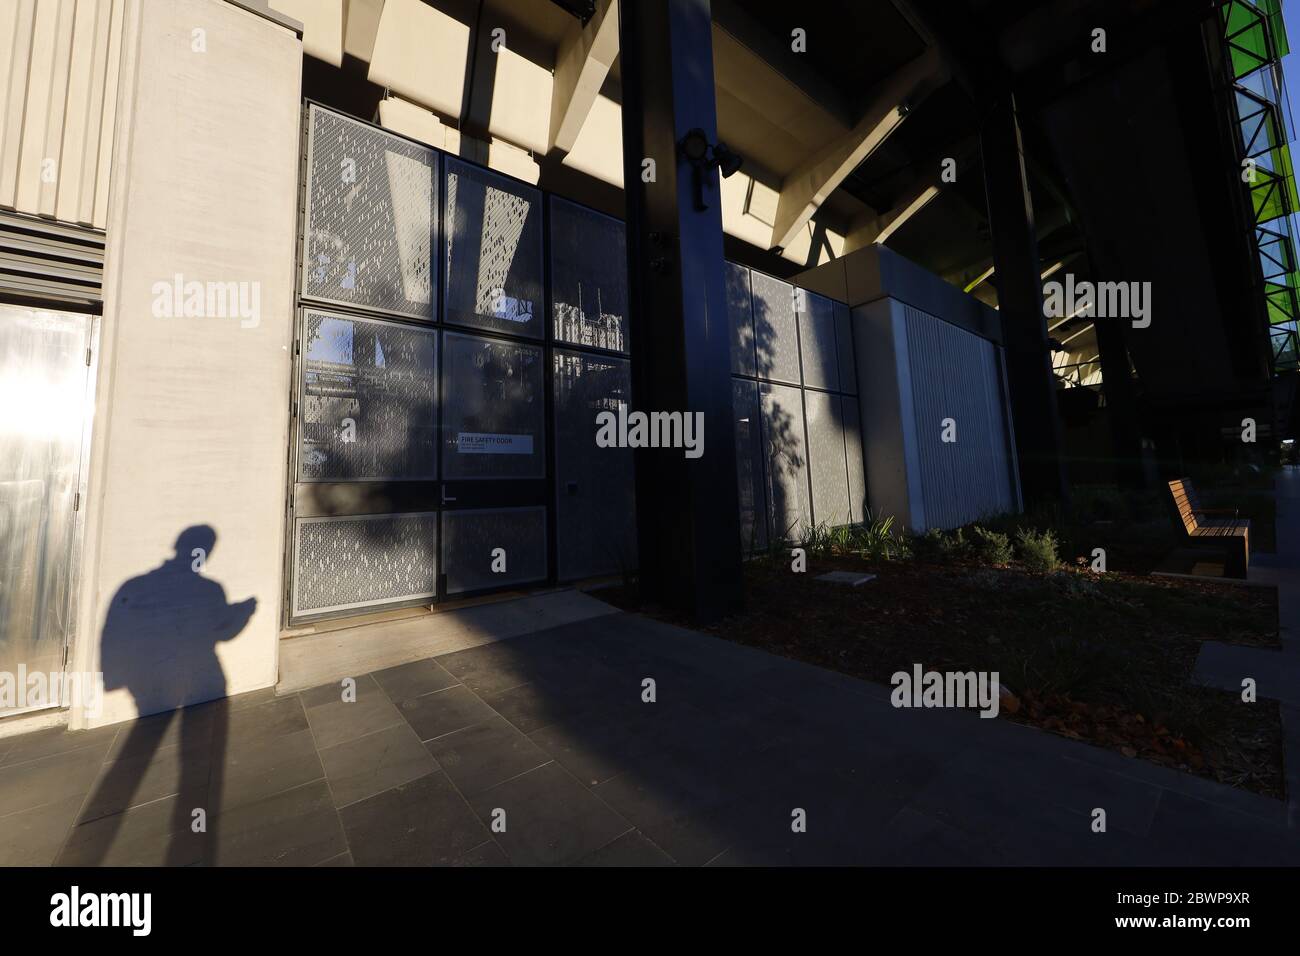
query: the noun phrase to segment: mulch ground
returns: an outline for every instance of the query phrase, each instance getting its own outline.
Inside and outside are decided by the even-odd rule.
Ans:
[[[1016,699],[1005,701],[1000,716],[1277,798],[1283,798],[1281,715],[1274,701],[1242,702],[1239,695],[1189,684],[1200,643],[1211,640],[1265,647],[1280,646],[1275,590],[1073,569],[1047,574],[969,564],[929,564],[917,561],[875,563],[852,557],[810,558],[807,573],[792,573],[788,564],[761,558],[746,563],[747,606],[743,612],[704,630],[726,639],[880,683],[916,664],[937,671],[997,671]],[[622,607],[690,626],[690,622],[640,602],[634,587],[601,591],[600,597]],[[815,576],[827,570],[864,570],[878,577],[856,588],[817,582]]]

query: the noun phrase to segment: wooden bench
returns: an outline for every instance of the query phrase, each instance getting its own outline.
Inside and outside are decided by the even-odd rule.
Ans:
[[[1249,520],[1238,518],[1238,512],[1232,509],[1207,509],[1201,506],[1195,489],[1190,479],[1176,479],[1167,483],[1182,529],[1190,546],[1211,547],[1224,553],[1226,559],[1225,572],[1226,576],[1246,578],[1249,560]]]

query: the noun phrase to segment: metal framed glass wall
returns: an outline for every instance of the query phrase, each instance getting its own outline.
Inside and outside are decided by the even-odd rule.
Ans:
[[[307,108],[298,338],[295,355],[290,543],[287,552],[288,619],[292,623],[509,587],[627,570],[636,554],[631,451],[597,448],[595,414],[630,400],[623,223],[350,117],[310,103]]]
[[[866,484],[857,396],[857,380],[848,307],[757,271],[729,262],[727,266],[727,298],[732,337],[733,408],[735,417],[742,539],[750,550],[765,548],[772,537],[799,540],[819,524],[834,527],[860,522],[865,515]]]

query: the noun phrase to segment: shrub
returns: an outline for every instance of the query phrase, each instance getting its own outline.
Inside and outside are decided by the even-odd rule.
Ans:
[[[963,528],[959,528],[950,534],[941,536],[939,543],[939,551],[941,556],[948,560],[958,559],[967,555],[971,549],[970,543],[966,540]]]
[[[1022,562],[1031,570],[1040,571],[1054,571],[1060,564],[1057,540],[1053,532],[1049,530],[1039,533],[1032,528],[1022,527],[1016,532],[1016,549]]]
[[[972,539],[971,544],[974,554],[981,562],[994,565],[1004,565],[1010,563],[1013,557],[1013,549],[1008,535],[975,526],[972,530]]]

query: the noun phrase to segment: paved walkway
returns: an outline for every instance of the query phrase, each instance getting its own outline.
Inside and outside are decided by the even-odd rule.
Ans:
[[[1258,698],[1278,700],[1281,710],[1284,735],[1284,769],[1289,800],[1288,819],[1291,827],[1300,827],[1300,468],[1285,468],[1275,483],[1277,553],[1252,555],[1248,578],[1251,582],[1276,585],[1278,592],[1281,651],[1214,642],[1205,642],[1198,657],[1193,678],[1202,684],[1241,693],[1243,678],[1254,678]]]
[[[1281,803],[1007,722],[946,711],[903,711],[888,705],[888,689],[629,614],[614,613],[360,677],[355,702],[344,702],[338,683],[279,697],[270,690],[87,733],[49,730],[0,741],[0,864],[592,864],[1300,864],[1300,844]],[[1093,808],[1107,811],[1106,833],[1091,832]],[[643,679],[655,680],[656,702],[642,702]],[[797,810],[806,814],[806,833],[792,832]],[[201,808],[207,832],[191,832]]]

